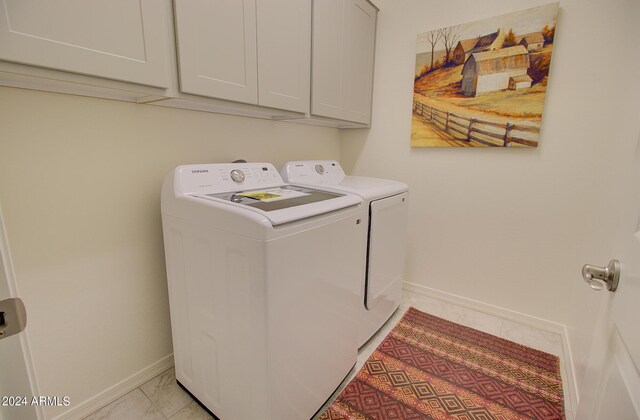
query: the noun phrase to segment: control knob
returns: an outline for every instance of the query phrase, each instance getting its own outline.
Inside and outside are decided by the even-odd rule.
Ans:
[[[237,183],[241,183],[245,180],[245,176],[244,172],[238,169],[235,169],[231,171],[230,174],[232,180]]]

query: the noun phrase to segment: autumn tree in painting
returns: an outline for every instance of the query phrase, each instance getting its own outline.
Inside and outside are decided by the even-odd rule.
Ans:
[[[547,25],[545,25],[541,32],[543,36],[545,41],[545,45],[554,43],[553,42],[553,41],[555,33],[555,25],[551,27]]]
[[[441,40],[442,36],[442,34],[438,31],[432,31],[427,34],[426,40],[429,44],[431,47],[431,63],[430,68],[433,69],[434,67],[434,55],[435,45]]]
[[[457,25],[444,28],[437,31],[440,35],[443,43],[445,47],[445,56],[443,60],[443,66],[447,66],[451,61],[451,53],[453,49],[459,40],[461,35],[462,30],[460,25]]]
[[[517,43],[515,35],[512,29],[510,29],[506,36],[505,36],[502,47],[504,48],[511,47],[517,45]]]
[[[422,68],[415,76],[414,81],[415,81],[426,75],[431,69],[429,66],[425,64]]]

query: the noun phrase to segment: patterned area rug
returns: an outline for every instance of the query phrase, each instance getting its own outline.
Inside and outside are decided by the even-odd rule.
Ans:
[[[405,315],[368,359],[363,367],[328,409],[319,417],[323,420],[354,419],[517,419],[564,419],[564,404],[558,357],[485,333],[410,308]]]

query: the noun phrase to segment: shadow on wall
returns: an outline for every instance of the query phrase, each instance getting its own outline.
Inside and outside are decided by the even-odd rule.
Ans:
[[[350,129],[348,130],[344,130],[340,133],[341,139],[341,157],[340,162],[346,174],[352,174],[357,160],[343,158],[346,156],[361,156],[366,142],[370,132],[370,129]]]

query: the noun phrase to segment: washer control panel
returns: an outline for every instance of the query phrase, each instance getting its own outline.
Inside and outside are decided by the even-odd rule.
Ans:
[[[273,165],[269,163],[224,163],[220,164],[184,165],[177,168],[175,172],[176,188],[180,188],[183,193],[196,193],[227,192],[274,187],[282,185],[284,181]]]
[[[318,161],[311,160],[307,161],[292,161],[286,163],[281,172],[282,176],[287,182],[296,183],[320,184],[337,185],[345,178],[345,174],[338,162],[334,160],[326,160]]]

